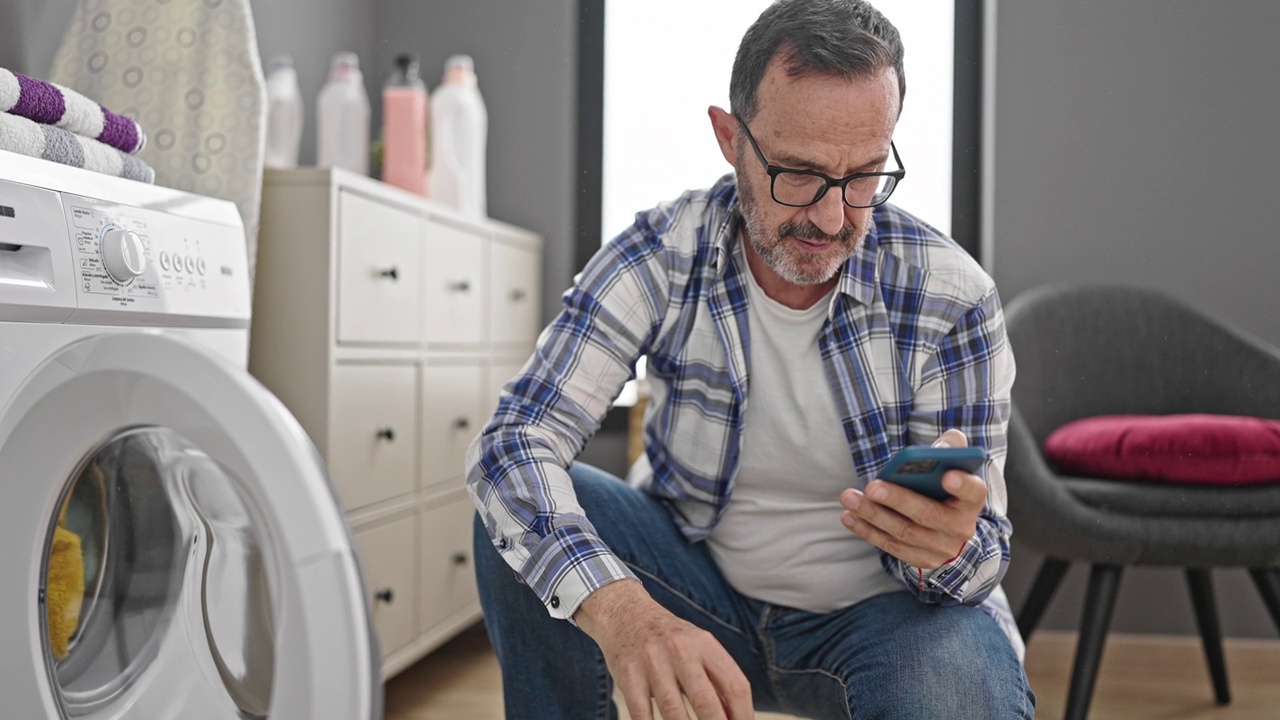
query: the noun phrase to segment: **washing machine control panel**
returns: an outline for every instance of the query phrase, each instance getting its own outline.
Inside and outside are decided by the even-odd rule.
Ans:
[[[249,318],[249,284],[242,229],[143,207],[132,207],[63,193],[62,199],[72,242],[80,310],[121,311],[216,318]]]

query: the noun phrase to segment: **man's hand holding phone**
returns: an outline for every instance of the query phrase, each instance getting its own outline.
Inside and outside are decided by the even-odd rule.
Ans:
[[[878,479],[867,484],[865,492],[850,488],[839,496],[844,510],[840,520],[850,531],[879,548],[913,566],[923,569],[937,568],[954,559],[976,532],[977,519],[985,503],[987,492],[986,484],[979,476],[961,469],[950,469],[941,474],[941,488],[946,494],[942,500],[935,500],[901,485]],[[968,444],[963,433],[953,429],[947,431],[934,443],[934,447],[965,448]],[[928,471],[906,474],[927,476]]]

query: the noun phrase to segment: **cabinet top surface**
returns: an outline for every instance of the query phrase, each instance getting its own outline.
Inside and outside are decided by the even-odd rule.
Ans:
[[[352,191],[372,200],[393,205],[407,211],[452,223],[487,229],[504,239],[521,239],[541,244],[541,236],[530,230],[493,218],[477,218],[463,214],[455,209],[363,175],[337,168],[303,168],[283,170],[270,168],[265,170],[263,184],[265,193],[275,188],[298,187],[322,188],[335,192],[339,190]]]

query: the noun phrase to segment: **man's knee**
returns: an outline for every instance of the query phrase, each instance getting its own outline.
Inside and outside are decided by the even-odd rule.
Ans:
[[[943,612],[953,621],[930,629],[921,641],[903,647],[903,654],[889,662],[885,682],[886,717],[990,720],[994,718],[1031,718],[1034,713],[1034,695],[1030,689],[1022,666],[1009,642],[992,619],[976,608],[957,608]],[[855,705],[854,717],[860,716]]]

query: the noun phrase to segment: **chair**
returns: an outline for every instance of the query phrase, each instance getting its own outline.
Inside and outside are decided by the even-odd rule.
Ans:
[[[1132,482],[1056,475],[1041,451],[1051,431],[1079,418],[1117,414],[1160,415],[1202,413],[1280,418],[1280,352],[1164,294],[1131,286],[1047,286],[1020,294],[1006,308],[1007,329],[1017,362],[1006,469],[1010,514],[1018,539],[1046,556],[1016,621],[1024,638],[1028,640],[1071,562],[1090,562],[1091,569],[1065,716],[1069,720],[1086,717],[1123,568],[1135,565],[1184,567],[1218,705],[1231,702],[1209,569],[1217,567],[1246,567],[1280,631],[1280,484],[1240,487]]]

